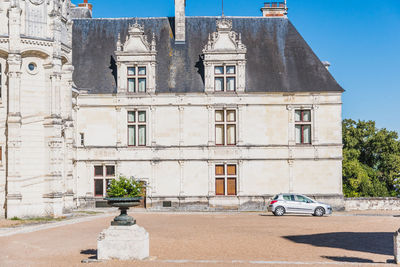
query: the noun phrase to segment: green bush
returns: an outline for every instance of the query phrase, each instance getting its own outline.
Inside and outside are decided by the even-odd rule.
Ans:
[[[145,186],[144,188],[143,184],[140,181],[133,178],[127,178],[123,176],[121,176],[117,179],[113,179],[111,182],[107,191],[107,197],[120,198],[128,198],[139,197],[143,196]]]

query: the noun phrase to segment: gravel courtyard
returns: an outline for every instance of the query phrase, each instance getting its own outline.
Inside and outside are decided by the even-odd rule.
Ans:
[[[333,265],[391,265],[393,258],[393,234],[400,226],[400,218],[386,214],[357,216],[350,213],[342,213],[327,217],[318,218],[310,216],[289,216],[277,217],[264,213],[152,213],[140,212],[133,214],[139,225],[145,227],[150,235],[150,259],[139,262],[120,262],[116,261],[87,263],[81,263],[82,260],[95,258],[97,235],[108,226],[113,216],[94,218],[87,221],[26,233],[0,237],[0,266],[167,266],[259,266],[263,265],[278,266],[305,265],[310,266]]]

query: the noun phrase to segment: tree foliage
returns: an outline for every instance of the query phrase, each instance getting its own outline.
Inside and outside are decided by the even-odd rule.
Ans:
[[[385,196],[394,196],[399,194],[395,190],[400,187],[400,141],[397,133],[393,131],[389,131],[385,129],[377,129],[374,121],[356,121],[349,119],[344,119],[343,124],[343,189],[345,196],[350,197]]]

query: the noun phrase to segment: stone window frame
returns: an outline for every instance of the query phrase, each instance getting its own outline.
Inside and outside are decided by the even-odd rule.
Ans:
[[[117,165],[114,163],[100,163],[98,164],[93,164],[93,193],[94,197],[100,197],[102,198],[106,196],[107,192],[107,190],[108,182],[114,179],[116,179],[116,169]],[[96,194],[96,181],[102,181],[102,187],[103,193],[102,195],[98,194]],[[112,167],[114,168],[114,172],[112,175],[108,175],[107,171],[107,167]],[[96,167],[102,167],[102,174],[100,175],[96,175]]]
[[[239,111],[237,107],[223,107],[219,108],[217,106],[214,110],[213,119],[214,117],[214,144],[217,146],[231,147],[239,145],[238,144],[238,139],[239,131],[238,127],[239,125],[239,119],[238,115]],[[235,140],[234,144],[228,144],[228,126],[231,126],[229,125],[234,125],[235,129]],[[223,137],[224,141],[223,144],[217,144],[217,125],[223,125],[224,129],[223,131],[224,139]],[[227,118],[227,113],[231,111],[235,111],[235,121],[228,121]],[[223,111],[223,113],[224,117],[222,121],[217,121],[216,115],[218,111]]]
[[[288,138],[289,136],[288,144],[291,146],[309,146],[318,145],[319,141],[318,140],[318,120],[317,118],[319,106],[315,104],[311,104],[303,105],[296,104],[292,105],[287,105],[286,108],[287,108],[289,117],[288,122]],[[298,110],[310,110],[311,122],[306,122],[311,125],[311,138],[310,136],[311,142],[307,144],[296,144],[295,128],[297,123],[295,120],[295,111]]]
[[[238,163],[234,162],[216,162],[214,165],[214,172],[215,196],[223,196],[227,197],[238,196],[239,171],[239,167]],[[218,185],[217,180],[221,180],[223,179],[224,181],[223,185],[224,189],[224,193],[222,194],[218,193]],[[235,192],[230,194],[229,189],[229,180],[231,180],[234,179],[235,183]],[[217,169],[218,165],[219,167],[223,166],[223,174],[218,174]],[[229,174],[229,167],[231,167],[234,166],[235,170],[235,174]]]
[[[296,145],[310,145],[312,142],[312,135],[313,137],[312,130],[312,113],[311,109],[307,109],[301,108],[303,109],[295,109],[295,137]],[[309,136],[308,141],[304,141],[304,135],[306,128],[306,126],[309,130]],[[297,142],[297,128],[300,127],[300,142]],[[296,113],[297,113],[300,112],[300,120],[296,120]],[[310,119],[306,120],[305,121],[304,117],[307,112]]]
[[[140,147],[144,147],[148,146],[148,142],[149,138],[148,136],[149,132],[149,109],[137,108],[135,109],[127,109],[126,115],[127,135],[127,147],[131,148]],[[144,145],[139,145],[139,132],[138,130],[140,126],[144,126],[145,128],[145,134],[144,136],[145,140]],[[129,127],[134,125],[135,129],[135,144],[131,145],[129,141]],[[139,122],[138,116],[139,118],[139,112],[144,112],[145,114],[145,121],[143,122]],[[135,115],[135,121],[130,121],[129,118],[129,113],[134,111]]]

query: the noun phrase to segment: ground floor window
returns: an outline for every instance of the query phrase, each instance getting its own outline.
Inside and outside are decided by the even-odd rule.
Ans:
[[[94,168],[94,195],[97,197],[105,197],[107,192],[108,187],[113,179],[115,179],[115,166],[113,165],[95,165]]]
[[[235,164],[218,164],[216,165],[215,166],[215,179],[216,195],[237,195],[237,165]]]

